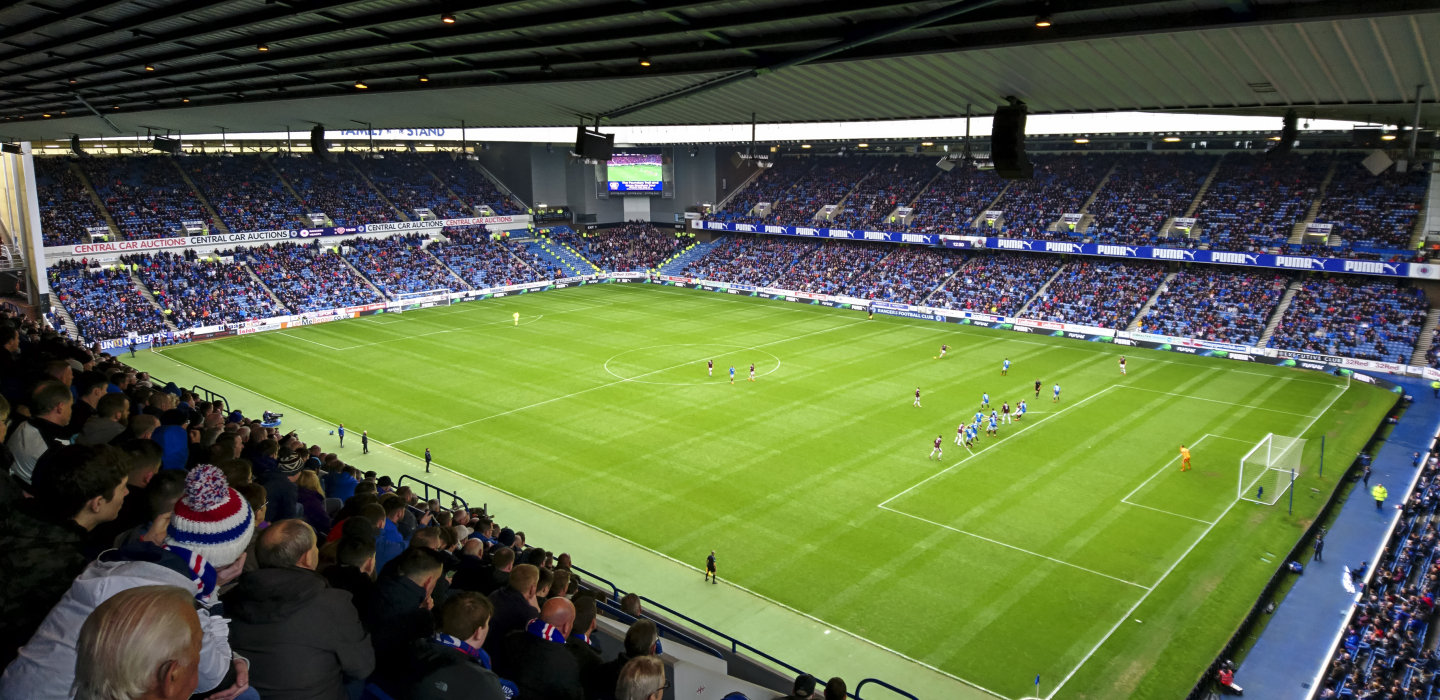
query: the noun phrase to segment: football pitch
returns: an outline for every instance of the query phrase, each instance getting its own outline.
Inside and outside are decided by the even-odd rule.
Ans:
[[[163,355],[413,454],[431,449],[438,463],[696,567],[716,549],[723,583],[739,586],[1004,698],[1035,695],[1069,698],[1183,698],[1227,640],[1396,398],[1381,388],[1314,372],[916,320],[651,285],[599,284],[173,347]],[[1272,507],[1237,499],[1240,458],[1268,434],[1309,438],[1290,516],[1285,498]],[[973,417],[984,391],[995,407],[1025,399],[1031,410],[970,450],[954,444],[957,424]],[[1194,470],[1178,472],[1178,448],[1191,447]],[[944,460],[927,460],[936,436],[944,438]],[[643,592],[643,570],[618,583]],[[1326,436],[1325,477],[1317,475],[1322,434]],[[1121,353],[1129,358],[1128,377],[1116,367]],[[924,407],[911,405],[918,386]]]
[[[607,166],[607,180],[611,181],[634,182],[658,182],[662,180],[662,166],[658,164],[635,164],[637,165]]]

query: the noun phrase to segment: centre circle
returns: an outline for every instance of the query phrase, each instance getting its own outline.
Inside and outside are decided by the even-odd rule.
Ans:
[[[677,386],[729,383],[729,368],[734,366],[736,381],[743,381],[749,379],[749,365],[754,362],[757,379],[777,371],[782,363],[778,357],[766,351],[739,345],[719,344],[668,344],[632,349],[617,354],[606,361],[605,370],[619,379],[638,383]],[[707,362],[714,360],[714,373],[707,373]]]

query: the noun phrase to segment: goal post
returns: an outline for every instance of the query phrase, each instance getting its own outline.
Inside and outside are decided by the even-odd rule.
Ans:
[[[395,301],[390,304],[390,312],[395,313],[439,306],[449,306],[451,302],[451,293],[449,289],[435,289],[426,291],[402,293],[396,295]]]
[[[1239,499],[1267,505],[1274,505],[1301,473],[1301,461],[1306,439],[1282,436],[1271,433],[1256,444],[1240,461],[1238,492]]]

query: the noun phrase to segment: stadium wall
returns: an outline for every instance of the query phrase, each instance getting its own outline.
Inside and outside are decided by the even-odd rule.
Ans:
[[[530,149],[531,174],[530,176],[533,198],[527,201],[533,208],[542,203],[548,206],[570,206],[571,201],[567,168],[569,144],[553,144],[551,148],[553,152],[547,152],[545,144],[533,144]]]
[[[488,148],[475,148],[474,153],[481,164],[524,202],[533,205],[534,199],[533,195],[531,153],[532,145],[528,143],[487,142]]]

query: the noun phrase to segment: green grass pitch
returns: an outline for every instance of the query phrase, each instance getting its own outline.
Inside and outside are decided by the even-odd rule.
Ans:
[[[612,181],[637,182],[658,182],[662,180],[662,166],[655,164],[641,164],[637,165],[607,166],[607,180]]]
[[[175,347],[164,355],[419,455],[430,447],[437,462],[698,567],[718,549],[724,579],[1007,698],[1029,696],[1039,673],[1043,694],[1069,698],[1176,698],[1187,692],[1246,612],[1396,397],[1380,388],[1318,373],[931,322],[649,285],[593,285]],[[1240,456],[1270,432],[1310,438],[1294,500],[1295,511],[1236,500]],[[970,452],[954,444],[956,425],[976,412],[983,391],[994,405],[1026,399],[1031,412]],[[1175,461],[1181,442],[1193,450],[1195,470],[1181,474]],[[1325,479],[1316,476],[1321,434],[1328,436]],[[936,435],[944,438],[944,461],[926,460]],[[1117,358],[1129,356],[1129,376],[1119,376]],[[1051,387],[1059,382],[1063,398],[1052,404]],[[918,385],[924,407],[911,406]],[[759,379],[746,381],[752,361]]]

